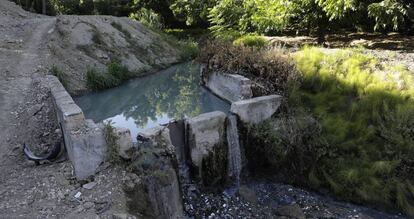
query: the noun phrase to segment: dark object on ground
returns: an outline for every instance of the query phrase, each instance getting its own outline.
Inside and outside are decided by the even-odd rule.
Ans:
[[[59,156],[63,154],[64,149],[64,145],[62,148],[62,141],[58,141],[54,146],[50,152],[44,155],[40,156],[35,155],[30,149],[31,148],[27,147],[25,143],[24,144],[23,152],[28,159],[34,161],[38,166],[40,163],[40,161],[46,160],[51,161],[56,160]]]

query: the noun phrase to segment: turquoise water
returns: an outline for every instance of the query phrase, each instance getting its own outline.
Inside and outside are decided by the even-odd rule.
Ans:
[[[219,98],[211,93],[200,85],[199,69],[199,65],[190,63],[186,63],[173,66],[167,69],[143,78],[134,79],[118,87],[98,92],[75,98],[75,101],[83,111],[87,119],[92,119],[95,123],[111,120],[115,127],[125,127],[130,129],[134,142],[139,131],[146,128],[150,128],[160,124],[164,124],[175,119],[180,119],[188,117],[193,117],[206,112],[219,111],[228,112],[230,108],[229,103]]]

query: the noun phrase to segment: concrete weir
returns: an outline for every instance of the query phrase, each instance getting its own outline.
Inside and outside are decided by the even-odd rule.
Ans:
[[[55,76],[48,76],[47,78],[50,88],[57,115],[58,121],[62,129],[66,148],[69,158],[74,168],[75,174],[77,179],[82,180],[94,175],[97,168],[105,160],[107,148],[102,127],[96,124],[91,120],[86,120],[82,111],[75,103],[72,98]]]
[[[246,124],[257,124],[269,118],[275,114],[281,103],[281,96],[275,95],[252,98],[251,81],[243,76],[231,74],[214,73],[208,76],[202,75],[204,85],[217,95],[231,102],[230,116],[223,112],[217,111],[206,113],[190,118],[169,123],[165,126],[159,126],[141,131],[137,136],[132,136],[138,140],[137,144],[132,143],[130,130],[126,128],[115,128],[115,133],[118,137],[119,156],[125,160],[129,160],[134,172],[144,178],[142,182],[130,188],[130,201],[128,205],[140,214],[161,218],[182,218],[183,210],[179,182],[183,182],[183,176],[200,182],[205,186],[211,186],[227,184],[237,187],[242,167],[242,147],[239,143],[238,126]],[[105,140],[104,128],[103,124],[96,124],[91,120],[86,119],[83,112],[55,76],[47,76],[56,110],[58,121],[61,125],[69,158],[74,168],[77,180],[82,180],[94,175],[98,167],[107,157],[107,144]],[[188,174],[187,168],[192,170],[192,175]],[[140,200],[144,203],[137,204],[136,200]]]
[[[214,93],[218,96],[230,102],[234,102],[242,100],[249,99],[253,97],[253,93],[251,88],[252,86],[251,80],[243,76],[235,74],[229,74],[218,72],[213,72],[207,75],[205,71],[205,67],[203,65],[200,70],[202,78],[202,83]]]

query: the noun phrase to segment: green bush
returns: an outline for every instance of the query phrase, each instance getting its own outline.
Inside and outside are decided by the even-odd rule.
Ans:
[[[348,49],[327,52],[318,48],[305,48],[295,55],[295,60],[300,71],[303,75],[303,81],[300,87],[292,90],[289,97],[290,107],[295,107],[299,110],[310,112],[313,117],[317,118],[322,128],[321,136],[325,139],[332,151],[320,159],[314,170],[309,173],[309,181],[316,187],[323,186],[331,189],[333,193],[343,198],[359,202],[367,202],[402,210],[409,215],[414,216],[414,202],[413,179],[408,172],[414,169],[413,159],[414,155],[414,85],[412,77],[406,68],[399,66],[390,67],[379,63],[375,58],[360,51]]]
[[[188,61],[194,59],[198,56],[199,52],[199,50],[198,43],[194,41],[190,40],[185,40],[187,41],[179,41],[178,43],[178,47],[181,59],[185,61]]]
[[[251,35],[247,35],[239,38],[234,41],[233,44],[239,46],[241,45],[250,47],[261,48],[267,46],[268,42],[265,38],[261,36]]]
[[[106,89],[118,86],[123,82],[132,78],[134,75],[133,73],[129,71],[127,66],[119,64],[118,62],[111,62],[107,67],[107,71],[105,72],[99,72],[92,68],[88,69],[86,76],[87,84],[88,87],[93,90],[99,90]]]
[[[107,158],[110,162],[115,164],[120,162],[121,160],[119,154],[119,146],[117,140],[118,142],[119,137],[116,135],[115,130],[115,129],[112,124],[112,121],[106,121],[108,122],[104,122],[104,132],[105,140],[107,144],[108,148],[108,156]]]

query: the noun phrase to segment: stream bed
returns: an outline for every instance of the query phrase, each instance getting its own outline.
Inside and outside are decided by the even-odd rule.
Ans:
[[[141,78],[131,80],[118,87],[85,95],[74,99],[76,103],[83,111],[87,119],[91,119],[97,123],[111,120],[115,127],[124,127],[130,129],[132,138],[135,143],[138,131],[148,128],[167,123],[175,119],[180,119],[188,117],[193,117],[203,113],[218,111],[228,112],[230,108],[230,104],[216,96],[200,85],[199,65],[191,63],[184,63],[169,68],[154,74]]]

